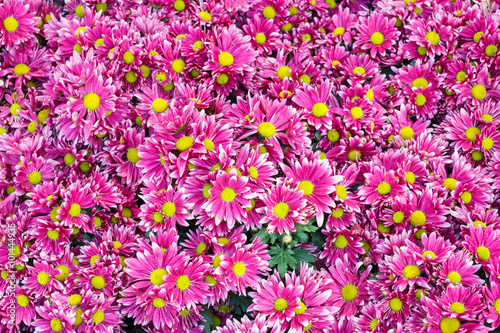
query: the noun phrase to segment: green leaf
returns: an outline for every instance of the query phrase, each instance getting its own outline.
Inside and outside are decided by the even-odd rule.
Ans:
[[[276,266],[279,273],[282,277],[287,271],[289,266],[294,268],[297,260],[293,257],[294,253],[293,250],[288,248],[284,249],[277,246],[272,246],[268,253],[272,256],[269,262],[270,267],[272,268]]]
[[[279,235],[278,233],[270,234],[267,232],[265,228],[261,228],[254,236],[254,238],[257,237],[261,238],[262,242],[265,244],[275,244],[277,239],[278,239]]]
[[[210,333],[211,331],[210,325],[212,325],[213,324],[212,317],[213,316],[211,312],[207,309],[203,310],[205,311],[200,312],[200,313],[205,320],[203,323],[204,327],[205,327],[204,331],[207,333]]]
[[[298,270],[300,267],[300,263],[302,262],[309,263],[314,262],[318,259],[310,253],[309,250],[301,248],[295,248],[293,249],[294,257],[297,261],[297,262],[295,266]]]
[[[231,292],[228,293],[228,298],[230,298],[230,305],[234,306],[234,310],[236,314],[243,316],[247,312],[247,308],[251,305],[252,301],[251,297],[239,295],[235,293]]]

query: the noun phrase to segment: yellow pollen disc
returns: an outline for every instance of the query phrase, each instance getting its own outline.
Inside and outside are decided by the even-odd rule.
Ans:
[[[196,249],[196,253],[199,255],[203,254],[204,252],[207,248],[207,247],[206,243],[203,242],[199,244]]]
[[[374,93],[372,89],[368,89],[368,90],[365,96],[369,101],[372,101],[374,98]]]
[[[42,285],[46,285],[49,281],[50,279],[50,275],[48,273],[44,272],[41,272],[37,274],[37,279],[38,283]]]
[[[220,65],[225,67],[229,66],[233,64],[234,60],[233,56],[228,52],[223,52],[219,54],[218,60]]]
[[[259,174],[257,169],[253,166],[250,166],[249,169],[249,176],[255,179],[259,178],[258,177],[258,173]]]
[[[475,42],[477,42],[481,39],[480,38],[484,36],[484,33],[482,31],[478,31],[480,32],[475,33],[473,38]]]
[[[428,51],[427,47],[425,47],[421,46],[417,48],[417,53],[418,51],[419,55],[423,56],[427,54],[427,49]]]
[[[422,94],[417,94],[416,98],[416,102],[417,106],[423,106],[426,102],[426,97]]]
[[[439,43],[440,42],[440,38],[439,34],[433,31],[431,31],[427,33],[425,38],[433,45],[435,45]]]
[[[18,296],[17,297],[17,302],[21,307],[25,307],[28,306],[29,302],[29,298],[26,295],[22,294]]]
[[[55,332],[59,332],[61,331],[63,327],[61,321],[59,319],[55,318],[53,318],[50,323],[50,325],[51,329]]]
[[[412,87],[417,88],[423,87],[424,89],[428,87],[428,81],[426,79],[422,78],[418,78],[412,81]]]
[[[405,173],[405,178],[408,183],[413,184],[414,184],[414,183],[416,179],[416,177],[414,173],[410,171]]]
[[[172,217],[176,212],[176,205],[172,202],[169,201],[169,202],[164,203],[162,206],[162,212],[168,217]]]
[[[440,328],[442,333],[453,333],[458,331],[460,327],[460,321],[456,318],[450,318],[446,317],[441,320],[440,324]]]
[[[158,98],[154,100],[152,104],[152,109],[157,113],[161,113],[165,111],[168,107],[168,103],[165,99],[159,98]]]
[[[436,255],[433,251],[427,250],[428,251],[424,251],[422,255],[424,259],[428,259],[429,256],[431,260],[432,259],[436,257]]]
[[[89,163],[88,161],[84,161],[80,166],[80,168],[83,172],[87,172],[90,171],[91,168]]]
[[[461,197],[461,198],[466,204],[470,202],[472,198],[472,196],[470,192],[466,192],[462,193],[460,197]]]
[[[15,74],[19,76],[21,75],[25,75],[29,73],[30,72],[29,67],[25,64],[17,64],[14,68],[13,70]]]
[[[96,260],[99,259],[101,260],[101,256],[99,255],[93,255],[90,260],[90,264],[92,265],[96,263],[94,262],[98,261]]]
[[[69,301],[68,301],[70,306],[75,306],[79,304],[80,304],[82,297],[78,294],[74,294],[69,297]]]
[[[495,300],[494,305],[495,310],[499,315],[500,313],[500,298],[499,298]]]
[[[498,47],[496,45],[490,44],[492,45],[488,45],[485,49],[486,56],[493,57],[498,50]]]
[[[210,185],[205,185],[203,188],[203,196],[207,199],[211,197],[210,192],[209,194],[209,190],[213,187]]]
[[[48,109],[44,109],[40,111],[37,116],[37,122],[40,124],[44,124],[44,123],[49,117],[50,110]]]
[[[301,82],[309,84],[311,83],[311,77],[306,74],[304,74],[299,77],[299,82]],[[290,91],[289,94],[290,96]]]
[[[104,320],[104,316],[105,316],[103,311],[101,310],[97,310],[92,316],[93,321],[97,324],[102,322]]]
[[[99,3],[95,5],[95,6],[97,12],[102,11],[104,13],[106,12],[108,7],[107,3]]]
[[[452,283],[460,283],[461,281],[461,277],[459,273],[455,271],[453,271],[449,273],[446,278]]]
[[[140,161],[141,159],[138,155],[138,149],[136,148],[130,148],[127,153],[127,157],[128,161],[129,161],[134,164]]]
[[[264,122],[259,125],[257,130],[260,135],[267,138],[275,135],[276,130],[273,124],[272,124],[268,122]]]
[[[266,41],[266,36],[262,33],[257,33],[255,37],[257,44],[261,45],[265,43]]]
[[[465,312],[465,308],[464,305],[458,302],[455,302],[450,305],[450,310],[456,313],[461,314]]]
[[[347,284],[342,288],[341,292],[342,298],[347,301],[351,301],[355,299],[358,295],[358,291],[357,287],[351,284]]]
[[[490,138],[486,138],[481,141],[481,143],[482,147],[487,150],[491,149],[493,146],[493,140]]]
[[[407,279],[413,279],[419,277],[421,273],[418,267],[414,265],[406,265],[403,271],[403,277]]]
[[[159,298],[155,298],[152,303],[152,305],[156,308],[161,308],[165,306],[166,304],[166,303],[163,299]]]
[[[206,282],[210,283],[212,288],[213,287],[218,284],[217,283],[217,282],[214,277],[209,275],[210,276],[205,277],[204,280]],[[214,266],[216,269],[218,266],[216,267],[215,264],[215,259],[214,262]]]
[[[483,160],[484,156],[484,154],[480,151],[474,151],[471,155],[472,159],[476,161],[480,161]]]
[[[374,319],[370,322],[370,329],[373,330],[378,326],[378,321],[376,318]]]
[[[77,308],[76,310],[75,319],[74,326],[78,326],[82,324],[84,320],[83,319],[82,317],[83,311],[81,308]]]
[[[452,178],[446,178],[443,184],[445,188],[451,191],[455,189],[456,187],[456,179]]]
[[[40,183],[42,179],[42,176],[40,172],[38,171],[32,171],[28,176],[28,180],[32,185],[36,185]]]
[[[359,119],[363,117],[363,110],[361,108],[357,107],[352,107],[350,111],[351,115],[354,119]]]
[[[336,208],[338,209],[332,210],[332,216],[335,218],[341,218],[344,214],[344,210],[340,207]]]
[[[402,303],[401,299],[400,299],[396,297],[396,298],[391,299],[391,301],[389,303],[390,308],[395,311],[400,311],[402,308]]]
[[[313,37],[309,34],[304,34],[301,38],[302,41],[310,41],[312,38]]]
[[[328,113],[328,108],[326,104],[322,103],[316,103],[312,108],[312,114],[317,117],[320,118],[324,116]]]
[[[475,84],[471,89],[471,96],[477,100],[481,100],[485,99],[486,95],[487,92],[485,87],[484,86],[480,84]]]
[[[243,263],[239,262],[238,262],[234,264],[232,269],[236,276],[240,277],[241,276],[245,273],[246,269],[245,265]]]
[[[198,50],[202,49],[202,41],[195,41],[197,42],[193,43],[193,51],[196,52]]]
[[[132,52],[128,51],[126,51],[123,56],[123,59],[125,63],[130,64],[135,61],[135,57]]]
[[[75,155],[74,157],[71,153],[67,153],[64,158],[64,161],[67,166],[68,166],[72,165],[75,161],[76,160]]]
[[[274,303],[274,309],[277,311],[282,311],[288,308],[288,303],[285,299],[281,298],[278,298]]]
[[[490,252],[488,248],[484,246],[481,246],[477,247],[476,251],[478,258],[484,261],[488,260],[490,257]]]
[[[104,288],[106,284],[104,278],[101,276],[94,276],[91,280],[91,285],[96,289],[100,290]]]
[[[279,218],[284,218],[288,215],[289,211],[289,207],[286,203],[282,202],[278,202],[280,203],[276,204],[273,210],[274,214]]]
[[[341,235],[338,235],[334,243],[335,246],[340,249],[344,249],[348,244],[348,240],[347,239],[344,235],[340,234]]]
[[[339,65],[340,65],[340,61],[336,60],[332,61],[332,66],[335,67]]]
[[[229,239],[224,237],[221,237],[217,239],[217,242],[220,244],[225,245],[230,243],[230,240]]]
[[[379,183],[377,187],[377,192],[381,195],[385,195],[389,193],[390,193],[391,189],[391,185],[384,181],[380,183]]]
[[[299,190],[303,190],[305,195],[311,195],[313,191],[314,187],[314,186],[310,181],[304,180],[299,183]]]
[[[305,304],[301,301],[299,301],[298,306],[299,307],[294,309],[295,314],[299,315],[304,313],[306,309],[306,308]]]
[[[421,211],[417,210],[418,211],[414,211],[410,217],[409,221],[412,226],[423,225],[426,223],[426,218],[425,214]]]
[[[287,66],[281,66],[277,71],[277,76],[282,80],[286,77],[290,78],[291,76],[291,68]]]
[[[400,133],[401,137],[406,140],[412,139],[414,136],[414,132],[412,128],[408,126],[401,128]]]
[[[234,200],[236,195],[235,191],[231,188],[225,188],[221,193],[221,195],[220,195],[223,201],[224,200],[226,202],[230,202]]]
[[[477,220],[479,221],[474,221],[473,224],[475,227],[480,227],[478,226],[486,228],[487,226],[484,222]]]
[[[205,11],[203,11],[198,14],[203,21],[211,21],[212,19],[211,15],[209,15],[211,14]]]
[[[352,161],[352,162],[356,161],[356,157],[358,159],[360,159],[361,155],[361,152],[356,150],[353,150],[348,153],[348,160]]]
[[[370,39],[373,45],[379,45],[383,43],[384,41],[384,36],[380,32],[376,32],[371,35]]]
[[[353,69],[353,73],[356,74],[364,75],[366,72],[364,68],[360,67],[356,67]]]
[[[475,127],[471,127],[466,130],[465,134],[467,138],[468,139],[472,142],[475,142],[476,140],[475,136],[481,134],[481,130],[479,128]]]
[[[397,224],[402,223],[405,217],[403,212],[402,211],[398,211],[393,214],[392,218],[394,222],[395,223]]]
[[[171,65],[173,70],[177,73],[181,74],[186,66],[186,63],[181,59],[175,59],[172,63]]]
[[[181,276],[177,278],[176,283],[177,288],[178,288],[182,291],[183,291],[189,288],[190,284],[190,280],[188,276],[186,275],[181,275]]]
[[[263,16],[268,19],[272,19],[276,16],[276,12],[274,8],[271,6],[266,6],[263,10]]]
[[[178,11],[183,11],[185,9],[186,5],[184,1],[182,0],[176,0],[174,3],[174,9]]]
[[[180,314],[181,316],[185,316],[190,313],[190,310],[189,309],[185,309],[181,311]]]
[[[3,23],[4,27],[8,32],[12,32],[16,31],[19,25],[17,20],[15,18],[11,17],[7,17],[4,21]]]
[[[168,275],[168,272],[165,270],[160,268],[153,271],[150,275],[150,280],[153,285],[159,286],[163,284],[164,283],[163,276]]]
[[[81,18],[84,16],[84,9],[82,5],[78,5],[75,10],[75,15]]]
[[[227,83],[229,79],[229,77],[225,74],[223,73],[221,74],[217,77],[216,82],[221,85],[223,85]]]
[[[177,140],[176,144],[176,148],[180,151],[185,151],[192,147],[193,143],[194,143],[194,139],[188,136],[184,136]]]
[[[204,139],[203,144],[204,142],[204,146],[206,150],[214,150],[215,146],[214,142],[212,140],[208,139]]]
[[[76,217],[80,215],[81,210],[81,206],[78,204],[74,203],[70,206],[69,213],[71,216]]]
[[[58,275],[54,276],[56,280],[63,282],[69,276],[70,272],[69,268],[65,265],[59,265],[54,268],[62,270],[60,271],[62,272]]]
[[[347,195],[347,191],[345,187],[341,185],[336,185],[336,190],[337,196],[341,199],[346,199]]]
[[[343,27],[337,27],[338,28],[334,29],[334,30],[333,34],[335,38],[337,36],[340,35],[342,36],[345,32],[345,28]]]

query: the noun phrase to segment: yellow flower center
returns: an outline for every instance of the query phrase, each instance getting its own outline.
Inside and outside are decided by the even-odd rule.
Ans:
[[[495,310],[499,315],[500,313],[500,298],[499,298],[495,300],[494,305]]]
[[[291,77],[291,68],[287,66],[281,66],[277,71],[277,76],[282,80],[286,77]]]
[[[55,318],[53,318],[50,323],[50,325],[51,329],[55,332],[59,332],[61,331],[63,327],[61,321],[59,319]]]
[[[396,211],[392,216],[393,221],[397,224],[402,223],[405,217],[403,212],[401,211]]]
[[[493,140],[490,138],[486,138],[481,141],[481,143],[482,147],[486,150],[488,150],[492,148],[493,146]]]
[[[219,54],[218,60],[220,65],[225,67],[229,66],[233,64],[234,60],[233,56],[228,52],[223,52]]]
[[[141,159],[138,155],[138,149],[136,148],[130,148],[127,153],[127,157],[128,161],[129,161],[134,164],[140,161]]]
[[[276,12],[274,8],[271,6],[266,6],[263,10],[263,16],[268,19],[272,19],[276,16]]]
[[[414,265],[408,265],[404,268],[403,273],[403,277],[406,279],[413,279],[419,277],[421,273],[418,267]]]
[[[21,108],[20,104],[15,103],[11,105],[10,109],[10,113],[15,116],[18,116],[18,111],[22,110],[22,106]]]
[[[288,303],[285,299],[281,298],[278,298],[274,303],[274,307],[276,311],[282,311],[288,308]]]
[[[341,207],[337,207],[339,208],[332,210],[332,216],[335,218],[340,218],[344,215],[344,211]]]
[[[259,174],[257,169],[254,166],[250,166],[249,169],[249,173],[250,177],[255,178],[253,179],[257,179],[258,178],[258,174]]]
[[[182,291],[183,291],[189,288],[190,284],[190,280],[188,276],[186,275],[181,275],[181,276],[177,278],[176,283],[177,288],[178,288]]]
[[[177,73],[181,74],[186,66],[186,63],[181,59],[175,59],[172,63],[172,69]]]
[[[61,282],[65,281],[65,279],[69,276],[70,272],[69,268],[65,265],[59,265],[54,268],[62,270],[60,271],[62,272],[58,275],[54,276],[55,279]]]
[[[422,94],[417,94],[416,98],[416,102],[417,106],[423,106],[426,102],[426,97]]]
[[[264,122],[259,125],[257,130],[260,135],[267,138],[275,135],[276,130],[273,124],[272,124],[268,122]]]
[[[455,271],[451,271],[447,276],[447,279],[450,280],[451,283],[460,283],[461,281],[461,277],[459,273]]]
[[[303,190],[305,195],[311,195],[313,191],[314,187],[314,186],[310,181],[304,180],[299,183],[299,190]]]
[[[350,111],[351,115],[354,119],[359,119],[363,117],[363,110],[361,108],[357,107],[352,107]]]
[[[346,301],[351,301],[355,299],[358,295],[358,291],[357,287],[351,284],[347,284],[342,288],[341,292],[342,298]]]
[[[356,67],[353,69],[353,73],[356,74],[364,75],[366,72],[364,68],[362,67]]]
[[[431,31],[427,33],[425,38],[433,45],[435,45],[439,43],[440,42],[440,38],[439,34],[433,31]]]
[[[424,251],[422,255],[424,259],[428,259],[429,255],[431,260],[432,259],[435,258],[436,254],[432,251],[429,250],[425,251]]]
[[[472,159],[476,161],[480,161],[483,160],[484,156],[484,154],[480,151],[474,151],[471,155]]]
[[[102,322],[103,321],[105,316],[103,311],[101,310],[97,310],[92,316],[92,320],[97,324]]]
[[[380,183],[379,183],[377,187],[377,192],[381,195],[385,195],[389,193],[390,193],[391,189],[391,185],[384,181]]]
[[[298,306],[299,307],[294,309],[295,314],[299,315],[304,313],[306,309],[306,308],[305,304],[301,301],[299,301]]]
[[[405,178],[408,183],[413,184],[414,184],[414,183],[416,179],[416,177],[414,173],[410,171],[405,173]]]
[[[212,288],[213,287],[218,284],[217,283],[217,282],[213,276],[208,276],[204,278],[204,281],[210,283]],[[216,268],[219,266],[216,267],[215,264],[215,259],[214,261],[214,268]]]
[[[299,82],[301,82],[309,84],[311,83],[311,77],[306,74],[304,74],[299,77]],[[289,95],[292,94],[288,91],[287,91]]]
[[[68,302],[70,306],[75,306],[79,304],[80,304],[82,297],[78,294],[74,294],[70,296]]]
[[[408,126],[401,128],[400,133],[401,137],[406,140],[412,139],[414,136],[414,132],[412,128]]]
[[[135,57],[132,52],[128,51],[126,51],[123,56],[123,59],[126,64],[130,64],[135,61]]]
[[[171,201],[164,203],[162,206],[162,212],[168,217],[172,217],[176,212],[176,205],[172,202]]]
[[[370,329],[373,330],[378,326],[378,321],[376,318],[374,319],[370,322]]]
[[[257,33],[255,37],[257,43],[261,45],[265,43],[266,41],[266,36],[262,33]]]
[[[481,134],[481,130],[479,128],[475,127],[471,127],[466,130],[465,134],[467,138],[468,139],[472,142],[475,142],[476,140],[475,136]]]
[[[416,211],[414,211],[410,217],[410,224],[415,227],[415,226],[420,225],[424,225],[426,222],[426,217],[424,213],[422,211],[418,210]]]
[[[194,139],[188,136],[184,136],[177,140],[176,144],[176,148],[180,151],[185,151],[192,147],[193,143],[194,143]]]
[[[104,288],[106,284],[104,278],[101,276],[94,276],[91,280],[91,285],[96,289],[100,290]]]
[[[418,78],[412,81],[412,87],[416,88],[420,88],[423,87],[424,89],[428,87],[428,81],[424,78]]]
[[[25,64],[17,64],[14,68],[13,70],[15,74],[19,76],[21,75],[25,75],[29,73],[30,72],[29,67]]]
[[[241,276],[245,273],[246,269],[245,265],[242,262],[238,262],[234,264],[232,269],[236,276],[240,277]]]
[[[337,36],[340,35],[342,36],[345,32],[345,28],[343,27],[337,27],[338,28],[334,29],[334,30],[333,34],[335,38]]]
[[[335,246],[340,249],[344,249],[348,244],[348,240],[347,239],[344,235],[340,234],[342,235],[338,235],[334,243]]]
[[[207,21],[207,22],[212,20],[212,18],[210,14],[211,13],[205,12],[207,11],[203,11],[198,14],[203,21]]]
[[[17,20],[15,18],[11,17],[7,17],[4,21],[3,23],[4,27],[8,32],[12,32],[16,31],[19,25]]]
[[[340,136],[339,132],[336,130],[329,130],[327,133],[328,140],[332,142],[337,142],[339,140]]]
[[[395,311],[400,311],[402,308],[402,300],[397,297],[396,297],[392,299],[391,300],[389,303],[390,308]]]
[[[357,150],[353,150],[348,153],[348,160],[352,161],[353,163],[356,159],[360,159],[361,155],[361,152]]]
[[[69,213],[70,215],[74,217],[78,217],[80,214],[81,210],[81,206],[78,204],[74,203],[70,206]]]
[[[150,275],[150,280],[152,284],[158,286],[163,284],[164,283],[163,276],[168,275],[168,272],[165,270],[160,268],[153,271]]]
[[[165,99],[159,98],[158,98],[153,101],[152,106],[153,111],[160,113],[164,112],[168,107],[168,103]]]
[[[475,33],[473,38],[475,42],[477,42],[481,39],[480,38],[484,36],[484,33],[482,31],[478,31],[480,32]]]
[[[100,103],[100,98],[97,94],[93,93],[88,93],[84,96],[83,101],[83,103],[86,109],[91,110],[89,111],[94,111],[99,107]]]
[[[486,97],[486,93],[487,93],[486,89],[483,85],[479,84],[475,84],[471,89],[471,96],[477,100],[482,100]]]
[[[375,32],[371,35],[370,39],[373,45],[379,45],[383,43],[384,41],[384,35],[379,32]]]
[[[487,56],[492,57],[493,57],[498,50],[498,47],[492,43],[485,48],[485,52]]]
[[[223,201],[224,200],[226,202],[230,202],[234,200],[236,195],[235,191],[231,188],[225,188],[221,193],[221,195],[220,195]]]
[[[427,49],[428,51],[427,47],[421,46],[420,45],[417,49],[417,51],[419,54],[419,55],[423,56],[427,54]]]
[[[178,11],[183,11],[185,9],[186,5],[184,1],[182,0],[176,0],[174,3],[174,9]]]
[[[74,157],[71,153],[67,153],[64,158],[64,161],[67,166],[68,166],[72,165],[75,161],[76,160],[75,155]]]
[[[460,326],[460,321],[456,318],[451,318],[445,317],[441,320],[440,324],[440,328],[442,333],[453,333],[459,330]]]
[[[443,184],[445,188],[451,191],[455,189],[456,187],[456,179],[452,178],[446,178]]]
[[[42,176],[40,172],[38,171],[32,171],[28,176],[28,180],[32,185],[36,185],[40,183],[42,179]]]
[[[456,313],[461,314],[465,312],[465,308],[464,305],[458,302],[455,302],[450,305],[450,310]]]
[[[347,195],[347,191],[345,187],[341,185],[336,185],[336,190],[337,196],[341,199],[346,199]]]
[[[313,115],[319,118],[320,118],[326,115],[328,111],[328,107],[323,103],[317,103],[313,106],[312,111]]]
[[[282,202],[278,202],[280,203],[276,204],[273,210],[274,214],[279,218],[284,218],[288,215],[289,211],[289,207],[286,203]]]
[[[162,298],[158,298],[158,297],[153,300],[152,305],[156,308],[161,308],[165,306],[166,304],[166,303]]]
[[[28,306],[29,302],[29,298],[26,295],[22,294],[18,296],[17,297],[17,302],[21,307],[25,307]]]
[[[488,248],[484,246],[479,246],[478,248],[477,246],[476,252],[479,258],[480,259],[484,261],[488,260],[490,257],[490,252]]]

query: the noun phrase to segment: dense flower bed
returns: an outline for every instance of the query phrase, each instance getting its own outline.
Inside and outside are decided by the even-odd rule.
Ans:
[[[424,0],[212,0],[208,1],[168,0],[2,0],[0,6],[0,214],[1,229],[0,268],[0,332],[215,332],[219,333],[310,332],[348,333],[353,332],[489,332],[500,326],[500,217],[498,213],[500,182],[500,13],[498,1]]]

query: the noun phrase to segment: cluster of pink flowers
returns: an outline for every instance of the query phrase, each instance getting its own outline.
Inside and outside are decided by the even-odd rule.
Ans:
[[[114,332],[321,333],[382,332],[441,333],[490,332],[500,327],[500,73],[500,0],[204,0],[1,0],[0,9],[0,297],[0,332],[110,333]],[[8,292],[12,273],[15,277],[15,294]],[[13,302],[16,307],[14,320],[10,315]]]

